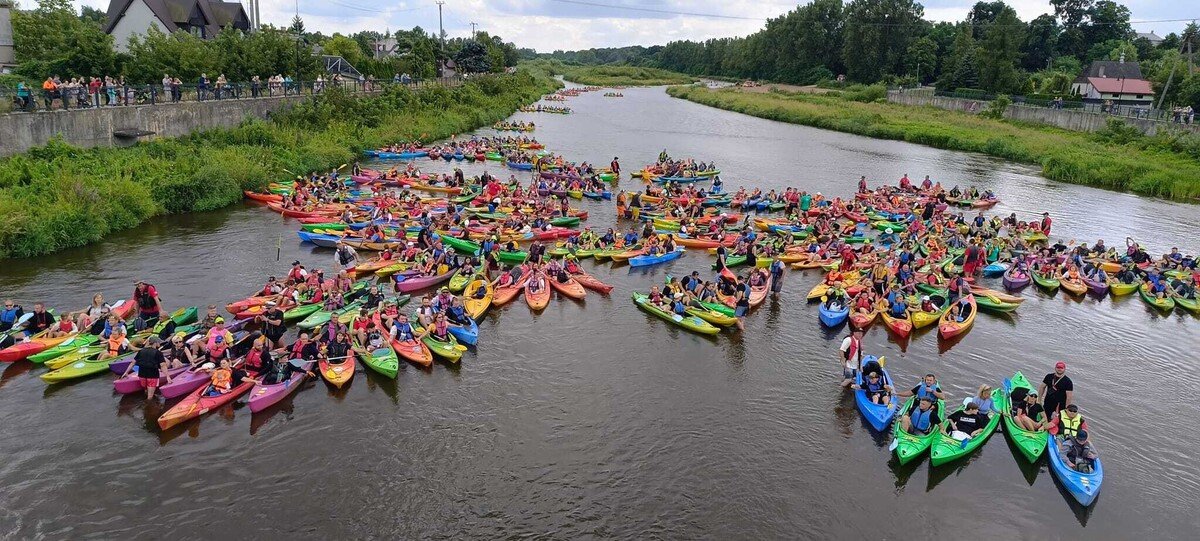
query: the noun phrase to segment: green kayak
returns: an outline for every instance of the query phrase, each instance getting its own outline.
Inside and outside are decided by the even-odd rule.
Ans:
[[[1017,303],[1009,303],[984,295],[976,294],[975,299],[978,307],[982,310],[994,312],[1009,312],[1014,311],[1021,305]]]
[[[725,262],[726,268],[732,268],[744,265],[747,263],[747,258],[743,255],[731,255],[726,258]],[[713,263],[712,268],[714,270],[718,270],[720,266],[716,263]]]
[[[102,359],[94,358],[80,359],[70,364],[42,375],[40,377],[44,382],[52,384],[77,379],[109,371],[109,365],[113,362],[128,359],[137,353],[130,352],[118,357]]]
[[[450,279],[448,285],[449,290],[454,293],[461,293],[474,276],[474,272],[470,275],[465,275],[459,269]]]
[[[1160,310],[1166,313],[1170,312],[1174,309],[1176,302],[1174,298],[1169,297],[1159,298],[1155,295],[1151,294],[1146,284],[1142,284],[1138,289],[1140,295],[1144,302],[1151,306]]]
[[[1200,313],[1200,302],[1196,299],[1189,299],[1181,297],[1175,297],[1174,299],[1177,307],[1195,313]]]
[[[580,225],[580,218],[576,216],[570,216],[566,217],[562,217],[551,219],[549,223],[553,226],[564,227],[574,227]]]
[[[302,304],[285,311],[284,316],[284,321],[292,321],[305,318],[317,311],[321,309],[321,304],[311,303],[309,304]]]
[[[310,330],[329,322],[335,315],[338,317],[339,322],[346,322],[342,319],[348,315],[352,318],[362,305],[361,301],[355,301],[338,310],[332,312],[320,309],[312,313],[303,320],[298,323],[297,327],[304,330]]]
[[[474,217],[484,220],[495,220],[500,221],[505,220],[510,216],[506,213],[496,213],[478,212],[480,213],[475,213]]]
[[[302,231],[311,232],[318,230],[335,231],[343,231],[348,228],[347,224],[338,222],[325,222],[327,223],[303,224],[301,226]]]
[[[470,190],[464,190],[457,196],[450,199],[451,202],[458,204],[462,204],[467,203],[477,198],[481,194],[481,190],[474,186],[472,186]]]
[[[638,292],[633,292],[632,297],[633,301],[642,309],[664,320],[679,326],[690,331],[702,334],[718,334],[720,329],[708,322],[696,316],[683,316],[665,311],[658,307],[648,301],[648,296]]]
[[[434,355],[452,363],[456,363],[460,361],[462,356],[462,351],[466,349],[465,347],[460,345],[454,335],[449,333],[447,335],[448,341],[442,341],[435,338],[431,332],[422,337],[422,341]],[[410,318],[410,322],[413,327],[414,334],[419,334],[424,332],[424,328],[419,324],[419,319],[415,311]]]
[[[499,153],[494,152],[490,152],[485,154],[486,160],[497,161],[503,161],[504,157]]]
[[[1036,272],[1032,272],[1031,274],[1034,281],[1038,286],[1043,288],[1050,292],[1056,291],[1060,286],[1060,281],[1057,279],[1050,276],[1046,276]]]
[[[774,212],[782,210],[786,207],[786,204],[782,202],[776,202],[768,205],[768,210]]]
[[[467,255],[473,255],[479,252],[481,248],[480,244],[470,240],[453,237],[446,235],[441,235],[440,239],[444,245],[451,248],[460,253]]]
[[[996,412],[1002,412],[1005,426],[1004,431],[1012,442],[1029,462],[1036,462],[1046,449],[1047,445],[1046,431],[1027,431],[1020,427],[1012,418],[1011,392],[1016,389],[1022,388],[1029,392],[1035,392],[1034,388],[1022,373],[1018,370],[1006,384],[1004,391],[998,390],[993,394]]]
[[[167,328],[168,322],[173,321],[177,327],[193,323],[198,320],[198,307],[193,306],[178,309],[171,314],[170,318],[159,321],[152,330],[152,334],[160,334]]]
[[[904,231],[907,229],[907,224],[902,222],[879,221],[872,223],[872,226],[879,231],[886,231],[887,229],[891,229],[895,232]]]
[[[847,244],[863,244],[868,240],[867,237],[859,236],[850,236],[846,237],[842,237],[842,241]]]
[[[983,428],[983,432],[975,437],[967,439],[965,443],[943,433],[933,442],[930,453],[932,466],[937,466],[955,460],[972,452],[982,446],[996,429],[1000,422],[999,410],[992,411],[988,422]],[[997,389],[992,390],[993,405],[996,403],[996,398],[1003,392]],[[944,420],[942,425],[946,430],[950,430],[948,420]],[[960,405],[955,411],[961,410],[965,407]]]
[[[932,427],[929,435],[921,436],[908,433],[902,427],[902,423],[898,420],[894,424],[893,432],[894,446],[894,451],[901,464],[905,464],[918,457],[926,451],[940,435],[936,426]],[[916,397],[914,396],[908,399],[900,411],[900,415],[907,415],[911,412],[911,408],[916,407]],[[937,404],[937,410],[939,418],[943,416],[945,409],[944,401],[939,400]]]
[[[519,264],[524,262],[529,257],[528,252],[522,251],[508,252],[510,251],[500,251],[496,252],[497,260],[502,263],[511,264]]]
[[[597,176],[600,180],[608,182],[614,181],[618,179],[618,175],[614,173],[601,173]]]
[[[735,316],[735,309],[719,302],[713,302],[697,301],[698,304],[712,311],[718,312],[724,315],[732,317]]]
[[[94,344],[99,340],[99,336],[88,333],[75,336],[63,342],[56,346],[39,353],[29,356],[28,360],[35,364],[41,364],[47,361],[58,358],[79,348]]]
[[[396,378],[399,366],[397,355],[391,347],[380,348],[369,353],[365,347],[357,346],[354,349],[360,361],[369,368],[389,378]]]

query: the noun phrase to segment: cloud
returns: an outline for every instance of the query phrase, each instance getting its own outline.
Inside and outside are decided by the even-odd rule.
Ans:
[[[699,40],[747,35],[763,28],[765,19],[779,16],[795,8],[796,2],[784,0],[730,0],[726,1],[642,0],[445,0],[442,17],[446,33],[452,37],[470,35],[472,21],[478,24],[478,28],[517,44],[544,52],[633,45],[659,45],[682,39]],[[299,11],[307,28],[327,34],[338,32],[346,34],[364,30],[410,29],[416,25],[435,33],[438,27],[438,9],[433,0],[299,0]],[[1177,0],[1125,0],[1135,20],[1180,19],[1197,15],[1184,9],[1190,3]],[[929,0],[924,2],[926,18],[937,21],[963,20],[975,0]],[[261,0],[260,11],[263,22],[280,26],[289,25],[296,9],[296,0]],[[1053,10],[1047,0],[1012,0],[1008,2],[1025,21]],[[1185,22],[1134,24],[1137,31],[1156,31],[1161,35],[1181,31]],[[107,9],[110,0],[74,0],[76,4]],[[693,14],[721,15],[728,17],[749,17],[753,20],[697,16]],[[621,8],[631,7],[669,12],[665,13]]]

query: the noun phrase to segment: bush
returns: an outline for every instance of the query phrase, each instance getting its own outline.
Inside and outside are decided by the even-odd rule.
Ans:
[[[999,95],[990,102],[984,111],[980,113],[982,117],[993,119],[1002,119],[1005,111],[1011,103],[1011,99],[1006,95]]]

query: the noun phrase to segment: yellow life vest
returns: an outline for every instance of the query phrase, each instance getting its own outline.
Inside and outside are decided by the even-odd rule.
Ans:
[[[1059,424],[1060,428],[1060,435],[1067,437],[1074,437],[1078,432],[1083,422],[1083,418],[1082,415],[1076,415],[1073,419],[1064,414],[1060,414]]]

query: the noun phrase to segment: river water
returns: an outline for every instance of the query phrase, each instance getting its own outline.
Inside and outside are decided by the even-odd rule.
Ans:
[[[1193,377],[1200,321],[1185,314],[1158,315],[1135,297],[1078,300],[1026,290],[1027,301],[1012,317],[981,316],[964,340],[940,345],[935,333],[916,336],[903,349],[877,324],[865,336],[869,352],[888,356],[890,371],[903,384],[934,371],[954,399],[1022,370],[1035,382],[1064,359],[1108,472],[1095,506],[1081,510],[1057,484],[1044,461],[1030,467],[999,433],[969,459],[932,469],[926,459],[900,468],[889,456],[888,437],[872,433],[841,388],[836,348],[846,329],[823,331],[804,295],[819,275],[790,272],[783,293],[750,315],[746,332],[707,338],[691,335],[639,311],[627,297],[672,274],[708,269],[710,257],[693,251],[665,267],[637,270],[605,264],[588,270],[617,287],[609,298],[591,294],[582,303],[559,298],[537,316],[519,302],[486,315],[479,345],[456,366],[436,365],[430,372],[404,365],[395,382],[362,372],[342,392],[312,381],[290,399],[263,414],[235,406],[161,434],[154,423],[164,404],[112,394],[109,375],[48,388],[27,361],[6,367],[0,379],[0,538],[187,537],[581,538],[906,538],[913,526],[928,535],[1021,538],[1192,538],[1200,509],[1200,470],[1193,462],[1200,424]],[[572,159],[605,163],[617,155],[627,171],[652,161],[660,150],[717,162],[729,188],[801,186],[830,195],[849,194],[859,175],[892,183],[903,174],[991,188],[1004,201],[993,211],[1032,219],[1044,209],[1054,216],[1056,237],[1118,244],[1130,234],[1160,253],[1175,245],[1192,254],[1200,250],[1194,226],[1200,208],[1047,181],[1031,169],[984,157],[776,123],[669,98],[661,88],[624,89],[624,99],[588,94],[568,101],[575,115],[515,114],[514,119],[537,121],[537,138]],[[332,253],[298,243],[295,224],[250,203],[215,212],[163,218],[98,245],[31,260],[4,261],[0,294],[76,310],[97,290],[111,299],[127,297],[137,277],[156,283],[168,308],[226,302],[243,297],[293,259],[328,268]],[[583,201],[596,228],[613,224],[613,204]],[[449,165],[422,161],[427,171],[445,171]],[[463,164],[469,175],[485,166]]]

